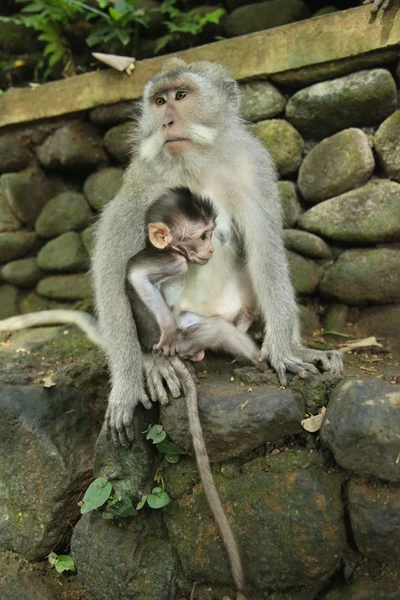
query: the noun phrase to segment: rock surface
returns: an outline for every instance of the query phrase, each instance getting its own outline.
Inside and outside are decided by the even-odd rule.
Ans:
[[[130,141],[134,127],[134,122],[125,122],[108,130],[104,137],[104,145],[109,155],[119,163],[123,165],[126,165],[129,159],[129,154],[131,146]]]
[[[354,581],[345,586],[336,586],[326,594],[321,595],[321,600],[397,600],[400,596],[400,583],[395,579],[388,577],[379,578],[377,581],[372,580],[370,576]]]
[[[352,531],[357,548],[364,557],[389,565],[398,566],[400,559],[400,491],[398,487],[383,485],[379,483],[351,480],[348,489],[348,504]]]
[[[90,120],[94,123],[98,125],[111,126],[120,124],[134,118],[139,112],[139,103],[132,101],[122,101],[114,104],[99,106],[90,111]]]
[[[397,110],[381,124],[376,133],[374,139],[374,143],[376,151],[385,174],[390,178],[400,182],[400,110]]]
[[[309,16],[309,11],[306,4],[301,0],[268,0],[270,1],[252,4],[235,9],[228,15],[225,25],[225,32],[228,37],[239,36],[254,32],[279,26],[304,19]]]
[[[304,143],[299,133],[287,121],[278,119],[273,119],[260,122],[250,127],[251,132],[259,139],[271,155],[278,171],[281,176],[286,176],[296,172],[301,162]]]
[[[242,98],[241,101],[241,114],[243,118],[249,121],[257,121],[274,117],[283,111],[286,105],[286,98],[281,94],[277,88],[267,81],[255,81],[242,84],[240,88]]]
[[[19,314],[18,305],[18,290],[15,286],[8,284],[0,284],[0,320]]]
[[[1,385],[0,402],[1,406],[0,439],[1,453],[0,478],[2,489],[6,485],[7,493],[3,497],[0,513],[0,538],[2,546],[20,554],[29,560],[36,560],[44,557],[66,538],[69,525],[79,515],[79,508],[76,504],[82,491],[91,480],[94,445],[98,432],[93,420],[92,398],[86,394],[59,386],[47,389],[39,385],[35,386]]]
[[[287,249],[291,250],[307,257],[318,259],[327,259],[332,257],[332,252],[331,250],[324,240],[313,234],[295,229],[286,229],[284,232],[284,242]]]
[[[0,183],[5,197],[12,211],[19,220],[23,223],[32,226],[43,208],[50,199],[57,193],[65,190],[66,186],[61,182],[57,180],[47,178],[41,170],[37,168],[29,168],[17,173],[7,173],[1,176]]]
[[[400,240],[400,184],[386,180],[376,179],[359,188],[318,204],[303,214],[299,220],[299,227],[341,242],[363,244],[372,244]]]
[[[0,264],[15,260],[25,255],[32,250],[36,248],[39,244],[38,238],[34,232],[30,232],[25,230],[26,231],[12,232],[6,232],[0,233]]]
[[[324,137],[345,128],[350,127],[373,125],[378,123],[390,115],[396,109],[396,85],[390,72],[384,69],[373,69],[361,71],[332,80],[315,84],[296,93],[291,97],[286,107],[286,115],[288,119],[302,134],[313,138]]]
[[[348,380],[339,385],[331,397],[321,431],[321,440],[333,453],[336,460],[342,467],[360,475],[370,475],[391,481],[400,481],[400,464],[397,460],[400,452],[400,441],[398,433],[400,426],[400,392],[392,385],[378,379],[364,381],[356,380]]]
[[[95,224],[86,228],[81,234],[83,243],[87,252],[91,257],[94,249],[95,239],[95,230],[96,226]]]
[[[47,138],[43,144],[37,148],[37,155],[41,164],[47,168],[54,168],[75,169],[82,170],[95,167],[100,164],[106,162],[106,156],[102,145],[102,141],[100,137],[92,126],[83,122],[78,122],[65,125],[57,130]]]
[[[140,514],[120,527],[113,523],[102,519],[100,515],[88,515],[82,518],[75,527],[71,545],[71,553],[76,563],[80,580],[96,600],[108,600],[112,598],[120,600],[128,600],[134,598],[150,600],[170,600],[173,579],[177,565],[177,558],[171,544],[166,537],[165,531],[160,514],[148,512],[144,514]]]
[[[298,197],[295,184],[290,181],[281,181],[277,183],[281,202],[283,217],[283,223],[284,227],[288,228],[292,227],[296,224],[301,213],[301,208]]]
[[[121,169],[111,167],[96,172],[90,175],[84,183],[84,193],[89,203],[95,210],[99,211],[111,200],[115,197],[122,183],[123,170]]]
[[[46,277],[39,282],[36,289],[39,295],[41,295],[51,299],[62,300],[76,300],[88,298],[91,294],[91,288],[88,275],[84,274],[72,274],[70,275],[58,275]]]
[[[373,335],[396,338],[396,337],[400,337],[400,304],[375,307],[374,306],[363,309],[357,321],[358,326],[360,330]]]
[[[271,463],[263,471],[259,464],[254,472],[228,478],[215,472],[216,485],[234,533],[238,536],[249,588],[283,590],[291,587],[298,595],[303,588],[313,589],[332,574],[337,567],[345,547],[344,530],[341,519],[340,480],[332,473],[328,475],[320,470],[295,468],[280,473]],[[204,495],[199,486],[195,486],[191,492],[186,492],[167,507],[165,513],[170,540],[176,548],[185,573],[194,581],[203,580],[220,584],[231,584],[231,577],[225,552]],[[185,467],[183,461],[168,468],[172,473],[169,477],[176,479]],[[313,519],[303,518],[307,513],[313,515]]]
[[[55,197],[49,201],[40,214],[35,225],[35,229],[39,236],[46,238],[52,238],[71,230],[82,230],[89,222],[91,211],[83,195],[75,192],[65,192]]]
[[[2,189],[1,180],[0,181],[0,233],[13,231],[17,230],[21,228],[20,222],[12,211],[9,204],[6,199],[5,195]]]
[[[314,147],[304,160],[299,171],[298,185],[303,198],[309,202],[316,203],[341,194],[366,183],[374,169],[375,163],[366,133],[354,127],[340,132],[331,137],[324,140]]]
[[[234,382],[212,381],[202,380],[199,386],[199,411],[208,452],[211,461],[217,461],[240,455],[259,446],[267,441],[273,441],[285,435],[291,435],[300,431],[300,423],[303,413],[303,403],[297,395],[288,390],[265,386],[254,388],[251,393]],[[172,399],[169,405],[160,407],[160,420],[171,440],[183,449],[190,450],[192,446],[185,406],[185,401],[183,397],[176,399]],[[241,407],[247,399],[248,403],[242,411]]]
[[[35,287],[36,285],[44,275],[38,265],[38,260],[34,257],[13,261],[4,266],[1,271],[1,274],[4,280],[20,288],[26,288]]]
[[[323,295],[337,300],[345,304],[386,304],[400,301],[400,249],[380,248],[378,249],[354,250],[345,251],[341,254],[334,265],[324,273],[320,284],[320,290]]]
[[[77,271],[86,270],[89,266],[89,258],[81,238],[80,234],[74,231],[69,231],[46,243],[40,251],[37,259],[39,267],[45,271]]]
[[[315,262],[300,255],[294,252],[288,251],[287,253],[289,264],[290,277],[295,291],[298,294],[312,294],[316,289],[319,283],[321,275],[319,267]]]
[[[21,170],[27,167],[31,156],[29,151],[23,143],[20,136],[15,133],[5,133],[0,136],[0,173],[4,173],[8,172]]]

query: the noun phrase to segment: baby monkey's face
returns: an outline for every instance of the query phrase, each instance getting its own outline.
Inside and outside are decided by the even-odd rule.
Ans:
[[[177,243],[176,246],[179,251],[186,256],[189,262],[203,265],[207,263],[212,256],[214,249],[212,241],[212,236],[215,225],[215,223],[211,222],[206,226],[203,224],[199,224],[195,232],[188,237]]]

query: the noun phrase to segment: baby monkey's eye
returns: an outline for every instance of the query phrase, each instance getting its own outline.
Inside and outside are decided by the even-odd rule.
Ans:
[[[206,232],[204,233],[200,236],[200,240],[205,241],[207,238],[207,234]]]
[[[187,95],[187,92],[183,90],[181,90],[177,92],[175,98],[177,99],[175,100],[180,100],[184,99]]]
[[[155,102],[157,106],[161,106],[161,105],[165,104],[166,100],[161,96],[156,98]]]

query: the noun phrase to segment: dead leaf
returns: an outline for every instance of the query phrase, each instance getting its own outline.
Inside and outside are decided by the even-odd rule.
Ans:
[[[242,404],[240,406],[241,410],[242,410],[247,406],[248,402],[248,400],[247,400]]]
[[[96,53],[92,53],[92,56],[101,62],[121,72],[125,71],[129,76],[135,68],[135,58],[133,57],[122,56],[110,54],[99,53],[95,52]]]
[[[47,376],[49,377],[45,377],[42,379],[44,388],[50,388],[56,386],[56,384],[53,380],[51,376]]]
[[[322,424],[326,411],[326,407],[322,407],[321,412],[317,415],[312,416],[302,420],[301,425],[306,431],[311,432],[315,432],[319,430]]]
[[[372,336],[371,337],[365,338],[341,345],[340,350],[338,350],[342,353],[346,353],[354,349],[360,348],[375,347],[383,347],[383,345],[377,342],[376,337]]]

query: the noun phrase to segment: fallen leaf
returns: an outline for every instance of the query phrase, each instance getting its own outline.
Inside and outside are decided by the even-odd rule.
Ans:
[[[247,400],[242,404],[240,406],[241,410],[242,410],[247,406],[248,402],[248,400]]]
[[[366,338],[354,341],[355,342],[346,343],[341,346],[339,351],[342,353],[346,353],[354,349],[360,348],[375,347],[383,347],[383,345],[377,342],[376,337],[373,336]]]
[[[135,58],[133,57],[122,56],[110,54],[99,53],[95,52],[96,53],[92,53],[92,56],[101,62],[121,72],[124,71],[129,75],[131,74],[135,67]]]
[[[230,382],[234,382],[235,380],[233,376],[230,378]]]
[[[252,387],[249,387],[248,390],[248,392],[252,392],[253,391]]]
[[[321,412],[317,415],[312,416],[302,420],[301,425],[306,431],[311,432],[315,432],[319,430],[322,424],[326,411],[326,407],[322,407]]]
[[[47,376],[49,377],[45,377],[42,379],[44,388],[50,388],[56,386],[56,384],[53,380],[51,376]]]

